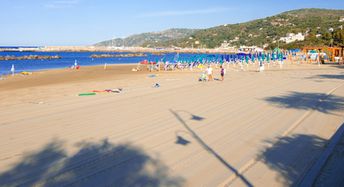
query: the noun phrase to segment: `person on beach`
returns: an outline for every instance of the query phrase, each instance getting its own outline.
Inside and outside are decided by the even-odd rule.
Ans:
[[[226,70],[221,64],[220,68],[221,80],[222,81],[224,81],[224,76],[226,72]]]
[[[12,74],[12,76],[14,76],[15,70],[14,64],[12,64],[11,70],[10,70]]]
[[[213,70],[210,65],[209,65],[207,69],[206,70],[208,77],[208,81],[212,81],[213,80],[213,76],[212,73],[213,75]]]

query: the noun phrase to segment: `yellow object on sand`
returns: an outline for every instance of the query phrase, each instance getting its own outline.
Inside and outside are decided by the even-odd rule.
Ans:
[[[27,72],[25,71],[20,73],[23,75],[31,75],[33,73],[31,72]]]

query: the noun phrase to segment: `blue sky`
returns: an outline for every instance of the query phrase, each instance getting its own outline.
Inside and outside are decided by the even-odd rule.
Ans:
[[[344,9],[344,0],[244,0],[240,1],[236,0],[0,0],[0,7],[1,26],[0,33],[0,45],[90,45],[100,41],[117,37],[123,37],[138,33],[164,30],[170,28],[206,28],[223,24],[228,24],[242,22],[273,15],[289,10],[303,8],[315,8]]]

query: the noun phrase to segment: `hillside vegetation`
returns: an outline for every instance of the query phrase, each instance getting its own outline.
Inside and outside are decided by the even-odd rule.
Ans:
[[[223,44],[230,46],[234,46],[238,47],[243,45],[248,46],[255,46],[264,47],[270,49],[278,46],[282,48],[299,48],[306,45],[311,45],[344,46],[344,31],[342,30],[344,25],[344,10],[312,9],[300,9],[286,12],[273,16],[242,23],[234,24],[228,24],[200,30],[180,29],[171,29],[166,31],[155,33],[147,33],[131,36],[123,40],[119,39],[102,42],[97,45],[132,46],[155,47],[177,47],[214,48],[219,47]],[[305,40],[293,42],[288,44],[280,40],[281,37],[285,37],[289,33],[301,33],[305,36]]]
[[[170,40],[176,39],[180,39],[188,36],[192,34],[198,30],[192,29],[169,29],[164,31],[158,32],[151,32],[133,35],[122,39],[123,38],[118,38],[97,43],[95,46],[112,46],[119,47],[123,46],[130,47],[141,46],[148,42],[151,43],[161,43]]]
[[[198,31],[188,37],[180,39],[165,41],[156,45],[167,46],[190,47],[199,47],[210,48],[219,47],[222,43],[227,42],[231,46],[239,46],[244,45],[249,46],[253,45],[263,47],[264,45],[269,48],[273,48],[277,46],[284,48],[292,48],[301,47],[305,45],[343,45],[344,34],[340,27],[343,27],[344,23],[339,21],[340,19],[344,17],[344,10],[307,9],[301,9],[299,10],[289,11],[278,15],[243,23],[223,25]],[[296,42],[288,44],[278,40],[282,37],[285,37],[289,33],[298,33],[300,32],[307,36],[304,41]],[[331,28],[333,28],[333,32],[331,32]]]

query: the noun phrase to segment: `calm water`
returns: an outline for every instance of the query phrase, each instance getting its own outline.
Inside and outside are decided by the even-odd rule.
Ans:
[[[105,63],[110,64],[126,64],[137,63],[143,60],[148,58],[152,59],[163,58],[155,55],[147,54],[147,57],[138,57],[116,58],[95,58],[93,59],[89,57],[93,54],[106,54],[103,52],[0,52],[0,56],[8,56],[6,55],[15,56],[36,55],[40,55],[49,56],[58,55],[62,57],[61,59],[41,60],[20,60],[0,61],[0,75],[9,74],[13,63],[15,67],[15,72],[30,71],[34,71],[52,69],[61,69],[71,67],[74,63],[76,59],[78,64],[79,65],[84,66],[101,65]],[[105,53],[108,54],[120,54],[114,52],[112,53]],[[174,54],[166,54],[169,56],[174,56]]]
[[[109,64],[135,64],[141,61],[146,60],[157,62],[157,61],[161,61],[165,62],[168,61],[171,63],[178,61],[189,62],[206,62],[204,61],[218,62],[225,59],[229,59],[230,55],[216,54],[184,54],[168,53],[160,56],[148,53],[144,53],[148,56],[142,57],[101,58],[89,58],[93,54],[123,54],[125,53],[111,52],[113,53],[95,52],[0,52],[0,56],[19,56],[32,55],[53,56],[57,55],[61,57],[61,59],[41,60],[18,60],[0,61],[0,75],[8,74],[12,73],[10,71],[13,63],[15,68],[15,72],[18,73],[24,71],[35,71],[53,69],[59,69],[68,68],[74,65],[75,61],[77,61],[78,65],[85,66],[102,65],[106,63]],[[243,54],[238,53],[234,58],[238,58]]]

